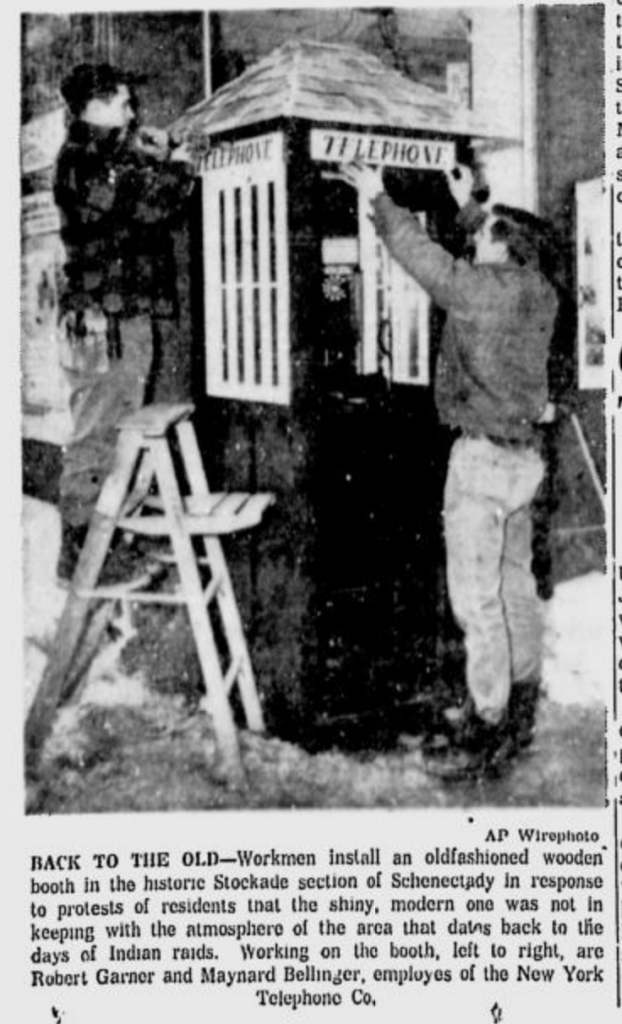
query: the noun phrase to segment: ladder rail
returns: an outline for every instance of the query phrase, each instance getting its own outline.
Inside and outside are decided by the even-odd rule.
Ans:
[[[176,556],[182,589],[184,593],[206,687],[210,694],[210,704],[226,773],[229,778],[236,782],[241,782],[243,777],[238,738],[232,711],[225,689],[218,651],[205,605],[203,587],[198,567],[195,560],[192,542],[184,522],[185,514],[169,447],[165,445],[159,447],[156,459],[159,482],[165,507],[171,523],[171,542]]]

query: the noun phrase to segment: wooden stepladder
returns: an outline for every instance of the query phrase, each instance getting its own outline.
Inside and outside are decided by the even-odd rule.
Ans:
[[[240,784],[244,781],[237,731],[229,697],[236,684],[248,728],[263,732],[263,718],[247,644],[220,537],[258,525],[274,498],[272,494],[210,493],[191,417],[195,406],[188,404],[148,406],[121,421],[113,469],[103,485],[80,556],[46,670],[30,710],[26,726],[26,751],[36,757],[72,673],[89,629],[93,630],[93,603],[101,609],[102,602],[119,601],[186,605],[204,678],[207,706],[213,720],[223,771],[229,783]],[[153,578],[147,574],[131,584],[97,585],[116,531],[166,539],[161,559],[176,567],[180,582],[174,590],[152,589]],[[215,631],[216,614],[221,621],[217,639]],[[175,432],[177,461],[172,450]],[[180,485],[184,477],[186,485],[183,495]]]

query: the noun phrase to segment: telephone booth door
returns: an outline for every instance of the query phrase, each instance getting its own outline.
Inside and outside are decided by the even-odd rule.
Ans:
[[[204,231],[206,318],[206,388],[209,395],[236,400],[285,404],[290,401],[289,279],[284,134],[275,132],[215,148],[208,156],[204,176]]]
[[[351,399],[357,394],[357,381],[364,391],[364,378],[381,374],[387,383],[429,385],[429,336],[430,304],[426,293],[389,254],[386,248],[379,240],[358,196],[335,174],[323,172],[322,198],[332,191],[333,197],[328,199],[329,213],[323,226],[322,248],[324,349],[322,356],[328,382],[352,391]],[[336,226],[349,234],[335,234],[334,207],[339,198],[349,217],[340,211]]]
[[[322,581],[324,585],[324,636],[329,670],[325,678],[327,714],[345,708],[381,705],[391,684],[409,694],[415,679],[438,678],[438,620],[444,613],[442,566],[441,508],[444,461],[431,388],[431,365],[439,318],[427,294],[380,242],[359,196],[333,169],[321,172],[323,296],[323,364],[326,371],[323,413],[322,477],[326,506],[321,519]],[[415,214],[424,225],[437,214],[428,201],[428,208]],[[409,199],[416,198],[420,179],[411,183]]]
[[[381,371],[389,383],[429,385],[429,319],[430,305],[428,296],[412,277],[390,256],[385,246],[379,241],[369,220],[364,211],[359,210],[359,237],[363,294],[362,369],[363,374]]]

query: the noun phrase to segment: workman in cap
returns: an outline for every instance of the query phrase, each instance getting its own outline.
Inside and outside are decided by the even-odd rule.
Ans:
[[[154,333],[158,321],[173,323],[177,320],[176,272],[171,229],[182,212],[194,180],[186,149],[173,147],[165,130],[138,126],[135,87],[141,80],[105,63],[77,65],[65,79],[60,87],[72,119],[57,161],[54,194],[61,213],[61,232],[66,258],[60,301],[63,365],[68,385],[74,432],[64,451],[60,490],[62,537],[57,573],[61,584],[71,579],[101,485],[112,467],[119,419],[142,406],[152,364]],[[120,559],[119,574],[122,578],[132,559]]]
[[[444,524],[449,596],[454,615],[465,634],[467,699],[463,707],[446,710],[446,735],[441,743],[435,736],[418,752],[420,765],[430,773],[448,779],[495,772],[532,739],[541,669],[541,628],[535,582],[531,569],[531,503],[543,478],[544,467],[538,444],[538,425],[551,419],[555,411],[548,399],[547,362],[558,302],[555,290],[541,273],[540,258],[547,226],[531,213],[498,204],[488,213],[472,199],[473,175],[466,166],[447,176],[448,185],[460,209],[458,219],[473,236],[474,258],[457,259],[431,239],[416,217],[394,203],[384,189],[380,170],[351,165],[343,168],[344,177],[368,199],[375,230],[390,252],[447,313],[436,370],[435,398],[440,421],[458,433],[451,451],[444,495]]]

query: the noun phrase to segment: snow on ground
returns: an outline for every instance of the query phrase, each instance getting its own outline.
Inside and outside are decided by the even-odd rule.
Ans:
[[[56,507],[38,500],[26,497],[23,503],[22,525],[23,539],[24,626],[24,664],[26,709],[30,706],[45,667],[48,653],[53,642],[67,593],[56,581],[56,565],[60,544],[60,519]],[[145,702],[147,694],[143,679],[138,675],[129,677],[120,673],[118,667],[119,654],[124,645],[134,634],[129,607],[125,604],[120,616],[115,619],[115,639],[104,646],[90,667],[83,694],[84,702],[102,705],[118,704],[136,706]]]
[[[65,601],[66,593],[57,586],[55,580],[55,569],[60,543],[60,522],[57,510],[49,504],[25,497],[22,508],[22,539],[24,607],[24,656],[25,692],[26,707],[30,705],[45,666],[47,657]]]
[[[545,628],[544,682],[549,701],[565,705],[572,704],[585,705],[604,704],[611,676],[608,663],[611,625],[610,594],[607,578],[602,573],[592,573],[558,584],[552,598],[544,605]],[[26,496],[23,506],[23,542],[25,670],[26,705],[29,705],[41,677],[67,593],[56,584],[55,570],[60,540],[60,523],[56,507]],[[121,619],[115,621],[117,637],[102,650],[91,666],[83,700],[102,705],[118,704],[141,705],[147,697],[144,682],[139,676],[128,678],[119,672],[117,663],[120,649],[133,634],[130,613],[126,611]]]
[[[545,607],[545,621],[543,678],[548,699],[554,703],[584,705],[605,704],[611,679],[610,662],[612,648],[611,637],[611,593],[606,576],[598,572],[591,572],[583,576],[560,583],[556,587],[552,598]]]

